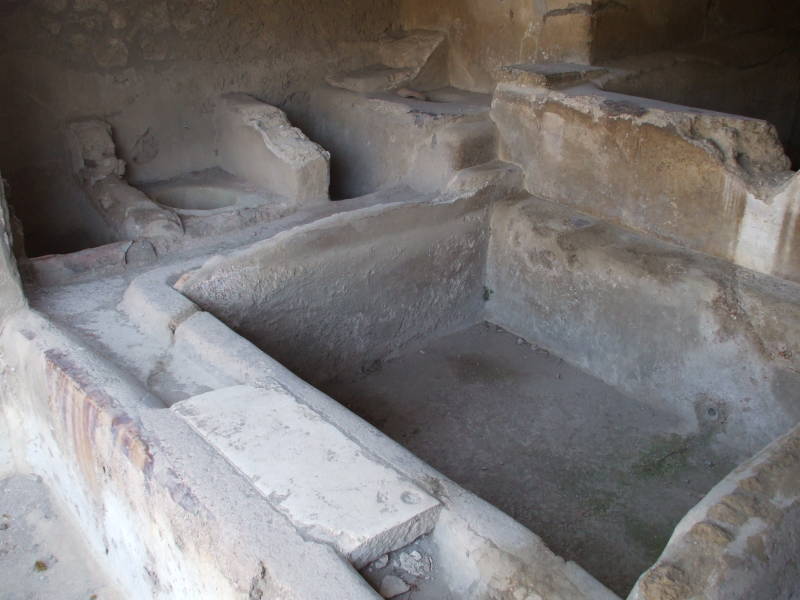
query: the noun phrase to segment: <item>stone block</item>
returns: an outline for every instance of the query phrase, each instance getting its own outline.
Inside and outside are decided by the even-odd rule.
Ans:
[[[217,110],[216,119],[219,143],[220,166],[227,171],[248,181],[262,189],[294,200],[299,204],[319,203],[328,199],[330,155],[321,147],[307,138],[300,130],[292,126],[283,111],[244,94],[225,94],[220,100]]]
[[[230,461],[274,506],[310,537],[333,544],[359,569],[386,553],[401,548],[434,528],[440,509],[440,503],[384,464],[371,457],[368,452],[315,412],[301,403],[276,381],[269,389],[238,386],[207,393],[176,404],[171,408]]]

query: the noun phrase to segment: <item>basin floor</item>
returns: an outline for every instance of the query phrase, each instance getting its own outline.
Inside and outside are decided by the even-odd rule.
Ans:
[[[673,415],[626,396],[556,356],[489,323],[482,323],[383,363],[379,369],[356,379],[338,381],[321,386],[325,391],[450,478],[484,498],[538,534],[554,552],[579,564],[623,598],[643,571],[657,559],[677,523],[691,507],[736,465],[714,453],[709,439],[701,435],[680,435],[681,422]]]
[[[13,475],[0,481],[0,597],[4,600],[110,600],[121,598],[107,583],[103,574],[89,556],[80,534],[55,506],[45,485],[36,477],[24,475]]]

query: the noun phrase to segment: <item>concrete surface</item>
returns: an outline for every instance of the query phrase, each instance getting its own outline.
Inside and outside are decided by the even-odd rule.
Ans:
[[[0,594],[6,600],[117,600],[125,597],[109,584],[108,576],[90,555],[79,530],[54,502],[42,481],[36,476],[17,474],[0,479],[0,576],[2,583]]]
[[[366,376],[323,386],[323,390],[458,483],[482,497],[538,533],[553,551],[584,566],[589,572],[624,598],[643,571],[657,560],[677,523],[737,462],[717,453],[707,437],[683,435],[679,419],[673,414],[630,398],[546,351],[486,322],[461,332],[427,342],[423,346],[382,364],[380,369]]]
[[[17,463],[37,473],[77,523],[92,554],[114,580],[115,585],[132,598],[232,598],[254,596],[327,599],[331,594],[367,600],[376,595],[332,547],[308,540],[265,500],[219,453],[213,451],[183,420],[169,411],[126,368],[133,363],[129,354],[117,362],[80,343],[33,312],[17,315],[14,327],[3,332],[2,353],[15,377],[2,380],[3,409],[9,424]],[[117,329],[106,325],[101,329],[121,347],[125,344]],[[298,569],[298,560],[310,561],[319,577],[307,578],[307,570]]]
[[[797,459],[800,448],[800,428],[795,428],[739,467],[715,487],[679,524],[666,550],[658,562],[641,577],[630,596],[630,600],[658,600],[662,598],[700,596],[714,600],[734,597],[751,598],[792,598],[797,595],[800,573],[796,559],[800,518],[800,466]]]
[[[440,88],[449,84],[447,60],[447,36],[441,31],[417,31],[389,32],[377,42],[375,50],[379,63],[356,70],[332,74],[325,78],[330,85],[359,93],[375,93],[407,88],[415,90],[424,90]]]
[[[58,328],[31,314],[19,320],[3,339],[11,371],[19,374],[8,380],[25,401],[11,403],[16,448],[28,449],[21,459],[45,474],[78,503],[76,509],[87,534],[127,587],[144,594],[232,597],[260,591],[302,598],[328,598],[332,593],[351,598],[372,597],[373,592],[332,548],[304,537],[237,471],[175,415],[158,408],[206,391],[244,384],[261,388],[274,378],[328,422],[443,504],[439,519],[430,537],[436,578],[450,598],[488,598],[513,592],[556,599],[614,599],[612,594],[577,565],[559,558],[533,533],[451,481],[245,341],[209,314],[198,310],[187,317],[182,304],[163,297],[176,277],[204,262],[210,248],[229,253],[256,236],[292,239],[291,233],[303,233],[322,213],[259,226],[256,230],[214,240],[198,254],[147,273],[148,266],[115,273],[109,278],[38,290],[35,305],[58,321]],[[405,189],[343,204],[338,217],[320,220],[315,226],[345,225],[384,211],[380,201],[400,206],[431,202]],[[507,190],[514,170],[497,165],[460,178],[457,192],[433,205],[447,214],[456,198],[469,207],[478,189]],[[67,386],[31,392],[22,382],[64,381]],[[94,448],[69,461],[73,445],[53,441],[53,437],[75,439],[77,448]],[[144,278],[117,311],[130,280],[145,271]],[[84,421],[74,411],[87,411],[94,416],[91,427],[64,425]],[[125,569],[125,564],[146,565],[147,571]],[[139,465],[139,455],[153,455],[154,461]],[[52,361],[43,365],[38,354],[48,351]],[[101,465],[114,475],[98,480]],[[99,376],[105,396],[91,386]],[[132,451],[117,448],[135,448],[133,466],[126,459]],[[129,416],[137,424],[120,431]],[[103,514],[113,508],[114,519],[107,522]],[[62,362],[61,356],[71,356],[72,364]],[[100,501],[95,491],[98,486],[104,491]]]
[[[215,168],[176,177],[169,180],[140,185],[141,189],[157,202],[174,211],[180,218],[186,237],[194,239],[199,239],[227,232],[237,232],[261,222],[267,222],[278,219],[298,210],[297,200],[271,193],[225,171],[215,166]],[[326,192],[316,200],[324,199]]]
[[[259,389],[243,386],[224,389],[194,397],[173,405],[172,410],[183,418],[250,480],[267,499],[309,537],[334,544],[358,569],[389,552],[402,548],[433,529],[441,506],[437,501],[384,465],[374,460],[360,447],[275,382],[271,389]]]

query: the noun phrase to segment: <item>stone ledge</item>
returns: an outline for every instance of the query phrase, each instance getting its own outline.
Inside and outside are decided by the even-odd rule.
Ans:
[[[441,507],[440,503],[387,466],[370,457],[365,450],[312,410],[299,402],[276,380],[269,389],[235,386],[194,397],[174,405],[172,409],[230,461],[270,502],[275,508],[285,514],[306,536],[333,544],[359,569],[386,553],[402,548],[433,529]]]

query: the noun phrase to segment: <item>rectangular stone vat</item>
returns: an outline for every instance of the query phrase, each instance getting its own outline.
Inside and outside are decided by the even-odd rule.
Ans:
[[[644,519],[623,523],[626,533],[598,545],[599,536],[584,542],[567,526],[544,540],[583,565],[619,594],[627,593],[638,574],[657,559],[673,526],[730,469],[787,431],[800,419],[800,305],[797,285],[748,271],[724,261],[657,241],[505,187],[490,177],[480,190],[455,187],[435,199],[389,204],[337,215],[214,260],[184,276],[175,287],[304,378],[337,398],[465,486],[477,490],[536,531],[535,515],[561,506],[547,488],[561,488],[579,499],[576,510],[608,524],[623,493]],[[503,345],[499,363],[488,353],[493,343],[467,333],[486,321],[514,335],[511,349]],[[428,352],[438,344],[453,344],[452,360],[440,375],[426,368]],[[565,391],[553,383],[561,377],[588,378],[583,397],[558,398]],[[591,476],[591,461],[603,455],[622,471],[602,481]],[[470,465],[480,464],[476,454],[498,478],[494,487],[508,492],[496,496]],[[506,368],[515,344],[528,353],[532,371]],[[551,431],[571,431],[582,446],[560,448],[546,439]],[[530,466],[520,463],[508,436],[519,440],[530,453]],[[619,411],[620,439],[605,437],[593,427],[610,427]],[[494,409],[474,412],[475,384]],[[459,422],[478,418],[477,429],[463,435],[453,434]],[[531,406],[551,414],[551,429],[543,428]],[[414,411],[429,415],[405,431],[391,424],[414,422]],[[536,367],[536,348],[555,361]],[[523,492],[514,483],[520,479],[534,483]],[[548,477],[546,465],[564,464]],[[505,463],[520,465],[516,472],[501,468]],[[571,422],[566,406],[578,413]],[[429,441],[415,446],[415,436]]]

